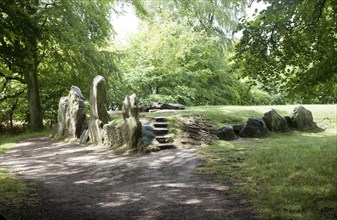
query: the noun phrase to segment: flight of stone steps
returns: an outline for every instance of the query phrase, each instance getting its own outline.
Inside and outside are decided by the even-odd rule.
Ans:
[[[167,134],[169,134],[169,130],[167,120],[165,117],[158,116],[153,118],[154,120],[153,125],[154,129],[153,132],[155,136],[155,139],[158,144],[156,144],[156,145],[159,150],[163,150],[168,149],[175,148],[175,145],[171,142],[173,142],[173,138],[172,137]]]

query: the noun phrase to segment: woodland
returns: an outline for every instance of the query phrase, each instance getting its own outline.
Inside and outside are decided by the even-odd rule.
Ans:
[[[237,219],[337,219],[336,167],[337,39],[337,0],[159,0],[0,0],[0,219]],[[139,20],[138,30],[122,42],[118,41],[114,19],[127,14],[129,8],[133,8]],[[77,119],[82,118],[80,139],[72,139],[66,134],[52,136],[55,126],[60,131],[68,112]],[[163,103],[183,107],[184,110],[171,110],[138,112],[151,103]],[[81,111],[64,110],[72,108],[72,94],[80,94]],[[245,11],[255,2],[262,3],[266,6],[250,15]],[[106,146],[108,134],[112,134],[111,140],[124,140],[122,147]],[[254,129],[254,136],[245,136],[243,131],[253,123],[264,130]],[[272,113],[280,130],[266,124]],[[97,128],[97,143],[92,139],[91,127]],[[232,135],[230,139],[216,132],[230,130]],[[300,128],[301,121],[309,121],[309,129]],[[125,143],[137,143],[135,148],[128,148]],[[156,130],[167,133],[154,135]],[[98,90],[98,85],[104,85],[104,90]],[[103,111],[106,121],[99,115]]]
[[[142,106],[152,102],[164,102],[179,103],[189,106],[212,105],[259,105],[305,103],[336,103],[337,62],[335,58],[337,54],[337,12],[337,0],[296,1],[284,1],[268,0],[264,1],[268,7],[249,18],[245,15],[245,9],[253,2],[246,0],[186,1],[140,0],[124,1],[102,0],[98,1],[36,0],[1,0],[0,5],[0,112],[1,132],[26,129],[37,131],[56,122],[59,98],[65,96],[72,84],[82,88],[88,87],[95,75],[102,75],[107,79],[109,90],[109,104],[111,109],[116,109],[127,94],[136,93]],[[124,13],[122,5],[133,6],[141,22],[138,32],[122,45],[114,42],[114,30],[111,24],[111,14],[120,15]],[[234,38],[234,33],[242,31],[240,39]],[[14,129],[15,122],[20,122],[19,128]],[[84,96],[88,97],[89,91],[83,90]]]

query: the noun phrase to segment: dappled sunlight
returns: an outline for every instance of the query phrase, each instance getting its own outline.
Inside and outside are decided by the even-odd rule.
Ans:
[[[17,146],[18,148],[28,146],[33,144],[33,142],[28,142],[30,141],[26,142],[23,142],[16,144],[16,148]]]
[[[197,199],[189,199],[180,203],[185,204],[197,204],[203,202],[201,200]]]
[[[299,134],[304,137],[317,138],[323,138],[328,137],[335,136],[337,135],[329,132],[304,132]]]
[[[217,213],[224,213],[228,206],[234,206],[234,200],[227,200],[230,187],[222,184],[216,184],[211,181],[207,181],[195,174],[194,169],[203,162],[195,153],[199,150],[195,147],[162,151],[156,153],[127,156],[117,156],[109,149],[103,146],[89,147],[74,144],[60,143],[50,143],[47,138],[34,145],[31,141],[21,143],[6,155],[3,161],[3,165],[10,167],[17,173],[29,179],[44,183],[46,188],[53,196],[52,202],[56,203],[58,207],[64,210],[70,209],[70,203],[73,211],[77,209],[73,207],[85,207],[89,214],[89,210],[99,210],[108,216],[121,217],[113,215],[113,208],[118,208],[120,212],[142,219],[144,217],[151,219],[160,219],[169,214],[165,210],[166,206],[179,210],[178,215],[200,218],[200,213],[203,213],[201,217],[217,216]],[[241,212],[246,208],[242,208],[237,212]]]

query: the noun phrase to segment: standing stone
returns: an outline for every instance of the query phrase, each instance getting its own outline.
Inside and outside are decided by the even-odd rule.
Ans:
[[[104,144],[115,148],[120,147],[126,145],[128,141],[126,138],[127,138],[126,133],[127,135],[126,127],[124,123],[122,124],[114,124],[108,123],[110,124],[105,124],[103,127],[103,133],[102,131],[103,140]]]
[[[287,125],[289,129],[292,128],[293,128],[291,118],[288,116],[283,117],[285,118]]]
[[[232,126],[234,133],[238,135],[243,127],[245,126],[241,124],[237,124]]]
[[[64,136],[66,132],[65,133],[66,125],[66,113],[68,105],[68,96],[64,96],[66,97],[61,97],[59,103],[58,108],[57,125],[57,131],[56,135],[59,137],[60,137]]]
[[[298,106],[300,107],[296,107],[290,117],[291,121],[292,127],[301,131],[311,130],[312,129],[317,128],[317,125],[314,123],[312,113],[308,110],[303,107],[304,106]]]
[[[108,123],[109,117],[107,110],[108,110],[108,98],[106,84],[104,77],[100,76],[96,76],[93,81],[90,93],[90,111],[89,132],[90,140],[94,143],[102,143],[102,138],[103,140],[102,133],[103,125]]]
[[[287,124],[286,119],[282,117],[273,109],[271,109],[271,110],[265,113],[263,119],[270,131],[277,132],[285,132],[289,131],[289,128]]]
[[[89,138],[89,130],[87,129],[83,131],[80,137],[79,143],[82,144],[86,144],[88,142]]]
[[[126,97],[123,103],[122,111],[125,124],[127,132],[128,147],[131,148],[137,148],[138,144],[142,137],[142,125],[140,121],[139,122],[138,102],[137,98],[135,94],[130,95]]]
[[[267,136],[270,133],[265,122],[262,119],[258,118],[249,118],[245,125],[244,126],[241,130],[239,134],[240,137],[247,137],[258,138]]]
[[[67,104],[66,117],[66,127],[65,134],[79,139],[82,133],[85,128],[86,123],[85,118],[86,120],[85,107],[85,101],[81,91],[78,87],[74,86],[72,86],[68,96]]]
[[[227,141],[234,140],[235,138],[235,134],[233,128],[228,126],[224,126],[220,128],[215,131],[216,136],[221,140],[225,140]]]

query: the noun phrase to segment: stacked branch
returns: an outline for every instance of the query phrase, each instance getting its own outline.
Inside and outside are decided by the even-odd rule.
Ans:
[[[217,136],[213,135],[214,131],[213,127],[210,123],[206,123],[207,119],[203,118],[200,116],[189,116],[190,118],[182,123],[181,128],[182,126],[183,135],[183,139],[190,139],[194,141],[196,141],[200,144],[205,143],[210,144],[216,137]]]

